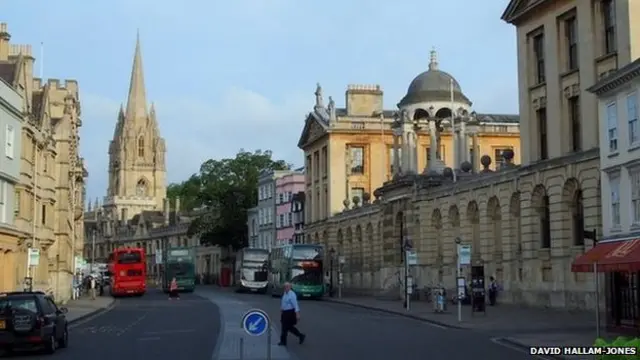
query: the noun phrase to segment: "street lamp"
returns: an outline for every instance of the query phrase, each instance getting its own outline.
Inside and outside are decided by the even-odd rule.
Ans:
[[[462,305],[463,297],[465,293],[465,285],[463,279],[462,281],[461,272],[460,249],[461,245],[460,245],[462,241],[460,237],[456,237],[455,240],[457,250],[456,269],[456,278],[458,291],[457,308],[458,322],[462,322]]]
[[[330,257],[330,276],[329,293],[330,297],[333,297],[333,291],[334,285],[333,276],[334,258],[335,254],[335,250],[332,246],[329,251]]]

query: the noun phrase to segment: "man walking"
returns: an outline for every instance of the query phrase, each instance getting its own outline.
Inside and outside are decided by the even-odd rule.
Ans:
[[[94,276],[90,276],[89,282],[89,286],[91,298],[91,300],[95,300],[96,298],[96,280]]]
[[[300,318],[300,310],[295,292],[291,291],[291,284],[287,282],[284,285],[284,292],[281,299],[281,338],[278,345],[283,346],[287,346],[287,337],[289,332],[298,337],[300,345],[304,343],[306,336],[299,331],[296,327],[296,325]]]

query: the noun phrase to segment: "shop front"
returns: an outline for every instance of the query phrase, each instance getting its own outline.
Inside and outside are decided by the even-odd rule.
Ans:
[[[607,327],[630,332],[640,333],[640,239],[606,242],[599,243],[593,248],[577,258],[572,265],[572,272],[595,273],[604,273],[605,291],[606,317]]]

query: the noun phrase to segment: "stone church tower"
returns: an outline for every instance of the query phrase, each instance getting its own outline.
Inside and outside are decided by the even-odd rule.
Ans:
[[[126,221],[145,210],[158,210],[162,208],[166,194],[165,140],[161,137],[153,103],[148,109],[144,80],[140,40],[138,35],[135,52],[126,109],[120,108],[114,134],[109,147],[109,179],[107,195],[104,204],[104,210],[111,216],[112,220]]]

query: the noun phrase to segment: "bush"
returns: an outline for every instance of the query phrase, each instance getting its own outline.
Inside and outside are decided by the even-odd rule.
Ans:
[[[621,336],[610,342],[607,342],[605,339],[599,338],[595,341],[594,346],[599,347],[632,347],[637,349],[635,355],[599,355],[594,358],[597,360],[640,360],[640,338],[629,338]]]

